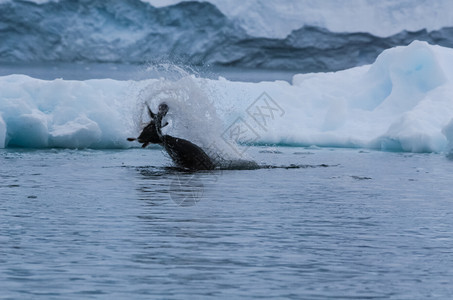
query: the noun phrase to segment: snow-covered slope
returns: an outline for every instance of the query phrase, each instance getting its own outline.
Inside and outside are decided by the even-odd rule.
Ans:
[[[49,2],[39,5],[31,2],[9,1],[0,5],[0,61],[73,61],[128,62],[136,63],[156,59],[175,56],[193,63],[202,63],[208,55],[216,55],[218,61],[222,60],[222,46],[244,37],[245,33],[230,21],[212,5],[195,2],[179,4],[171,7],[155,8],[138,0],[84,0]]]
[[[453,27],[430,30],[450,24],[450,14],[445,15],[451,5],[441,0],[430,2],[430,7],[425,1],[416,1],[412,6],[406,1],[396,3],[386,0],[373,5],[368,1],[352,1],[345,5],[343,1],[304,1],[290,1],[286,2],[253,0],[239,5],[237,1],[183,2],[170,6],[155,7],[140,0],[86,0],[34,1],[4,0],[0,3],[0,63],[61,61],[59,62],[108,62],[141,64],[163,60],[194,65],[208,64],[257,68],[295,69],[301,72],[334,71],[371,63],[385,49],[400,45],[407,45],[414,40],[422,40],[448,47],[453,47]],[[423,17],[417,18],[422,10],[428,15],[439,14],[429,22]],[[340,27],[340,20],[350,20],[350,27]],[[394,34],[383,37],[374,35],[386,32]],[[403,23],[414,12],[412,22]],[[403,28],[420,30],[395,32]],[[382,12],[374,16],[371,12]]]
[[[342,0],[287,0],[283,1],[273,0],[208,0],[208,2],[215,4],[227,17],[237,22],[252,36],[274,38],[285,38],[291,31],[306,26],[314,26],[324,28],[334,32],[365,32],[382,37],[390,36],[405,30],[410,31],[418,31],[424,29],[430,31],[453,26],[453,1],[447,0]],[[162,6],[181,2],[175,0],[142,0],[155,5]]]

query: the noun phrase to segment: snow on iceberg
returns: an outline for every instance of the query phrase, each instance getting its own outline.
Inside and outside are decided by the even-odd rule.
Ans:
[[[252,140],[256,132],[259,136],[258,143],[306,146],[361,147],[391,151],[430,152],[443,152],[447,144],[447,139],[442,130],[453,116],[453,88],[451,84],[453,77],[453,50],[437,46],[432,46],[424,42],[414,42],[409,46],[390,49],[382,53],[373,65],[360,67],[333,73],[299,74],[294,76],[292,84],[281,82],[264,82],[253,84],[233,82],[224,83],[222,102],[234,101],[236,109],[236,117],[240,117],[253,126],[254,122],[246,113],[255,98],[264,90],[285,111],[284,115],[267,121],[271,123],[264,131],[255,125],[246,140]],[[245,94],[249,101],[243,100]]]
[[[450,122],[443,128],[443,132],[446,137],[448,141],[448,144],[446,152],[450,158],[453,158],[453,117]]]
[[[43,81],[20,75],[0,76],[0,147],[39,147],[98,148],[129,147],[125,137],[134,136],[139,132],[144,100],[156,107],[158,101],[165,100],[174,108],[170,116],[170,125],[165,128],[175,135],[198,141],[205,147],[210,140],[232,138],[234,142],[302,146],[359,147],[393,151],[424,152],[444,152],[453,147],[453,50],[420,42],[414,42],[408,46],[393,48],[383,52],[373,64],[332,73],[295,74],[291,83],[281,81],[252,83],[228,81],[222,78],[214,80],[188,76],[178,80],[119,81],[107,79],[102,80],[70,81],[61,80]],[[241,135],[229,134],[229,130],[242,127]]]
[[[65,81],[60,79],[49,81],[35,79],[24,75],[0,76],[0,114],[3,118],[3,126],[0,120],[0,139],[2,135],[2,128],[5,133],[0,142],[0,146],[7,147],[25,147],[38,148],[53,147],[76,148],[117,148],[126,147],[126,135],[131,133],[131,124],[130,111],[136,109],[123,100],[138,98],[131,86],[146,84],[146,81],[140,82],[119,81],[109,80]]]
[[[0,114],[0,148],[4,148],[5,147],[6,129],[6,125],[1,116]]]

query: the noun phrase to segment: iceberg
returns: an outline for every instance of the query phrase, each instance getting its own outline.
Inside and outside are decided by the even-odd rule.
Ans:
[[[59,79],[49,81],[36,79],[23,75],[0,76],[0,85],[2,92],[0,96],[0,114],[3,118],[3,122],[0,121],[0,138],[5,131],[0,144],[4,147],[18,147],[41,148],[52,147],[75,148],[117,148],[126,147],[125,137],[131,132],[132,125],[131,112],[135,107],[128,106],[133,102],[127,100],[139,97],[133,92],[141,90],[130,87],[148,83],[146,82],[115,81],[108,79],[80,81],[67,81]]]
[[[6,131],[6,125],[1,116],[0,114],[0,148],[4,148],[5,147]]]
[[[223,149],[236,143],[243,144],[366,148],[388,151],[421,152],[450,152],[453,146],[453,50],[416,41],[407,46],[400,46],[384,51],[373,64],[336,72],[300,74],[294,76],[291,83],[284,81],[263,81],[258,83],[202,78],[190,73],[178,79],[150,79],[138,81],[125,81],[106,79],[75,81],[58,79],[54,80],[41,80],[22,75],[0,76],[0,147],[51,147],[76,148],[92,148],[97,149],[139,147],[126,141],[127,137],[137,135],[146,119],[143,103],[148,102],[155,109],[160,101],[166,101],[170,104],[169,123],[165,130],[171,130],[173,135],[195,141],[206,148],[212,140],[224,140]],[[233,136],[229,130],[244,128],[240,135]]]

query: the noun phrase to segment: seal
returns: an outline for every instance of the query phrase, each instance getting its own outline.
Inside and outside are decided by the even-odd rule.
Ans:
[[[143,149],[151,143],[162,145],[175,164],[179,167],[190,170],[213,170],[216,166],[208,155],[198,146],[187,140],[180,138],[162,134],[162,128],[168,125],[168,123],[162,125],[162,120],[169,110],[168,104],[162,102],[159,106],[157,115],[147,106],[148,112],[151,119],[150,123],[145,126],[138,138],[128,138],[127,141],[137,141],[142,144]]]

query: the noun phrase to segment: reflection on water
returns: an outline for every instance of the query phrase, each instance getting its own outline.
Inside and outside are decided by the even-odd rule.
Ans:
[[[174,167],[156,167],[148,166],[135,168],[139,175],[140,183],[137,189],[140,193],[140,199],[145,200],[156,201],[156,199],[169,198],[178,206],[190,206],[195,205],[202,200],[205,192],[205,185],[208,186],[215,184],[218,180],[220,176],[223,176],[225,172],[229,172],[264,169],[296,169],[319,168],[336,167],[339,165],[329,165],[325,164],[315,165],[299,164],[277,165],[259,165],[254,162],[251,165],[250,161],[242,160],[238,160],[229,165],[225,168],[208,171],[201,171],[193,172]]]
[[[186,174],[177,176],[171,181],[169,189],[171,198],[177,205],[184,206],[191,206],[196,204],[202,198],[204,191],[204,186],[201,179],[199,175],[195,174]]]
[[[140,192],[140,200],[149,200],[151,204],[157,199],[164,197],[171,199],[177,206],[192,206],[197,204],[203,198],[205,187],[205,182],[211,182],[215,181],[219,171],[206,171],[192,172],[170,167],[164,168],[144,167],[135,168],[140,176],[138,191]]]
[[[163,201],[168,201],[168,185],[166,184],[168,181],[169,172],[162,168],[150,167],[137,167],[136,170],[138,175],[137,186],[138,195],[140,200],[147,200],[148,205],[159,205]]]

